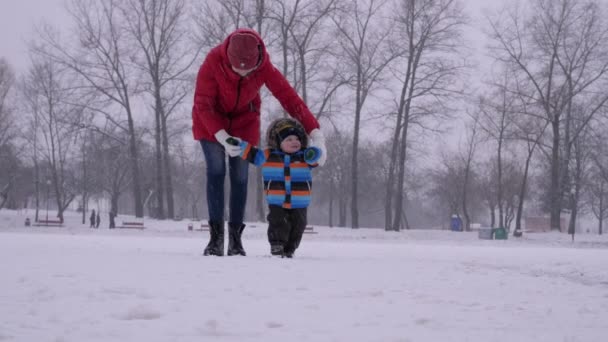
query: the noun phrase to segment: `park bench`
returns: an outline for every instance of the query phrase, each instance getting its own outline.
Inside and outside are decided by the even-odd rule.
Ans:
[[[144,223],[142,222],[137,222],[123,221],[121,225],[117,228],[136,229],[145,229]]]
[[[63,227],[63,223],[59,220],[39,220],[32,225],[36,226],[55,227]]]
[[[304,232],[306,234],[316,234],[319,232],[315,231],[314,232],[314,227],[312,226],[306,226]]]
[[[195,228],[194,223],[189,223],[188,226],[188,231],[209,231],[209,227],[208,223],[201,222],[199,228]],[[257,225],[253,224],[249,225],[248,224],[247,228],[257,228]]]
[[[195,227],[193,223],[189,223],[188,226],[188,231],[208,231],[209,229],[209,225],[206,223],[200,223],[200,225],[199,227]]]

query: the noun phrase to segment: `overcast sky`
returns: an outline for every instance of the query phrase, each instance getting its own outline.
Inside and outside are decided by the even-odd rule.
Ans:
[[[0,0],[0,56],[6,57],[9,61],[11,65],[20,71],[26,68],[28,64],[27,55],[27,47],[26,42],[30,40],[34,37],[34,27],[44,20],[56,26],[63,27],[68,27],[67,23],[69,19],[63,5],[64,0]]]
[[[24,69],[28,64],[26,48],[26,43],[35,36],[35,26],[40,24],[43,20],[54,25],[64,29],[70,26],[71,20],[66,12],[64,4],[66,0],[0,0],[0,56],[6,57],[13,66],[19,70]],[[504,2],[505,0],[484,1],[482,0],[465,0],[467,10],[473,17],[473,29],[471,33],[473,38],[479,34],[475,27],[479,20],[481,7],[494,6]],[[483,39],[480,35],[478,38]]]

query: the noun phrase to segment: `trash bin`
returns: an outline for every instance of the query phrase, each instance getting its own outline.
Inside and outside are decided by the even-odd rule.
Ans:
[[[500,227],[494,229],[494,239],[499,240],[505,240],[509,237],[508,236],[506,229],[502,227]]]
[[[480,227],[478,233],[478,238],[480,239],[491,240],[493,237],[493,229],[489,227]]]

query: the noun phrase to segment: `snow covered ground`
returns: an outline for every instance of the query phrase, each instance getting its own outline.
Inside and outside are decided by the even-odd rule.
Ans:
[[[201,255],[208,232],[187,232],[187,222],[160,222],[147,220],[145,231],[83,228],[75,214],[70,215],[64,228],[27,228],[23,227],[24,213],[1,210],[0,220],[0,341],[48,341],[57,342],[110,341],[451,341],[608,341],[608,238],[604,236],[579,235],[573,244],[565,233],[527,234],[521,240],[495,241],[478,241],[476,233],[456,233],[445,231],[413,231],[389,233],[373,229],[347,229],[314,227],[318,234],[306,235],[294,259],[270,258],[264,223],[247,228],[243,237],[248,257],[205,257]]]

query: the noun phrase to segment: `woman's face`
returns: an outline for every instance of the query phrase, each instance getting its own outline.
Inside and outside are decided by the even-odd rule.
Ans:
[[[248,74],[255,70],[255,67],[250,69],[240,69],[233,66],[232,65],[232,70],[238,74],[243,77],[247,76]]]
[[[282,151],[286,153],[294,153],[300,150],[301,148],[301,143],[299,139],[296,135],[290,135],[282,141],[280,146]]]

